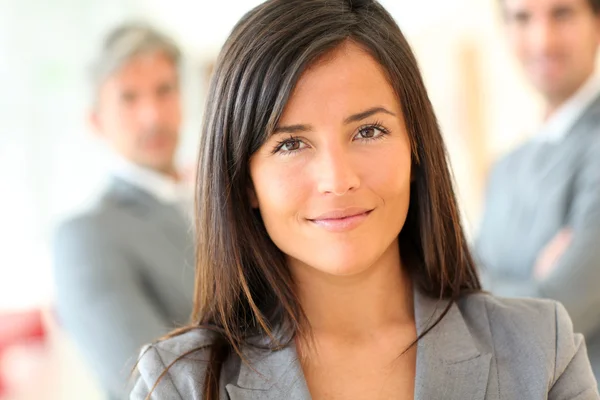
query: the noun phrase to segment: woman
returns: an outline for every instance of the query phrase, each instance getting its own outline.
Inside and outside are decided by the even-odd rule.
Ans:
[[[411,49],[390,15],[375,1],[324,0],[270,0],[251,11],[237,24],[219,56],[210,89],[200,150],[197,211],[198,246],[197,251],[196,302],[192,325],[143,350],[131,399],[499,399],[598,399],[582,336],[573,334],[570,320],[562,306],[549,301],[499,300],[483,293],[462,230],[441,135]]]

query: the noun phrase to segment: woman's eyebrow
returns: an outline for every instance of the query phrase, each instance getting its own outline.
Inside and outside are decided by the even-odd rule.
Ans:
[[[390,115],[395,116],[397,115],[381,106],[377,106],[368,109],[364,111],[354,114],[348,117],[344,120],[344,124],[348,124],[360,121],[373,115],[380,113],[384,113]],[[311,125],[303,124],[293,124],[295,125],[279,126],[275,128],[273,134],[283,134],[281,133],[294,134],[311,131],[315,129]]]
[[[298,124],[294,124],[296,125],[280,126],[276,127],[273,132],[274,136],[276,134],[288,133],[286,134],[295,134],[303,132],[308,132],[313,130],[313,127],[310,125]]]
[[[357,122],[376,114],[380,113],[384,113],[392,116],[396,116],[394,113],[381,106],[376,106],[356,114],[351,115],[344,120],[344,124],[348,124],[353,122]]]

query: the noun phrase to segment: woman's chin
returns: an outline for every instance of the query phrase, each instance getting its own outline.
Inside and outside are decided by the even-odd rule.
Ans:
[[[343,257],[342,259],[338,258],[327,261],[321,259],[318,263],[305,263],[310,268],[316,270],[320,273],[334,277],[349,277],[362,274],[368,270],[373,265],[373,261],[364,260],[356,257],[350,258]]]

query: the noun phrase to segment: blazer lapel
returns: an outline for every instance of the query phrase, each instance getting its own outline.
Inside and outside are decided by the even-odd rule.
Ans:
[[[225,386],[231,400],[307,400],[311,399],[301,366],[294,345],[290,345],[280,350],[270,351],[248,347],[243,350],[244,355],[248,363],[242,361],[236,384],[230,383]]]
[[[415,400],[445,399],[478,400],[485,400],[490,369],[491,355],[482,353],[478,350],[459,309],[457,305],[453,304],[441,322],[419,341],[417,349],[417,360],[415,386]],[[249,363],[241,362],[240,370],[237,381],[226,385],[227,392],[231,400],[310,400],[311,398],[294,345],[290,345],[278,351],[270,351],[248,348],[243,351]],[[432,300],[415,290],[415,316],[419,335],[432,324],[443,311],[448,302]]]
[[[415,400],[443,399],[478,400],[485,399],[490,368],[491,354],[482,354],[477,348],[460,311],[457,305],[453,304],[441,322],[422,338],[417,345],[417,359],[415,389]],[[429,299],[415,290],[415,316],[419,335],[438,318],[449,302]]]

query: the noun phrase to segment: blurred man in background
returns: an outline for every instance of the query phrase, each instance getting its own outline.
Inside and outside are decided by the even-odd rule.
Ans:
[[[509,43],[523,67],[529,80],[546,102],[546,118],[537,135],[495,164],[489,179],[485,210],[476,246],[483,270],[493,293],[507,296],[546,297],[561,301],[569,311],[577,331],[584,333],[596,377],[600,378],[600,77],[594,69],[600,35],[600,0],[500,0]]]
[[[95,92],[95,103],[90,115],[91,126],[115,154],[111,183],[92,209],[61,224],[54,237],[53,247],[59,323],[69,331],[111,398],[122,398],[126,392],[127,379],[142,346],[188,321],[193,301],[193,241],[189,216],[193,191],[183,183],[175,164],[181,117],[179,78],[180,51],[170,38],[143,24],[129,24],[120,27],[108,35],[92,69]]]

